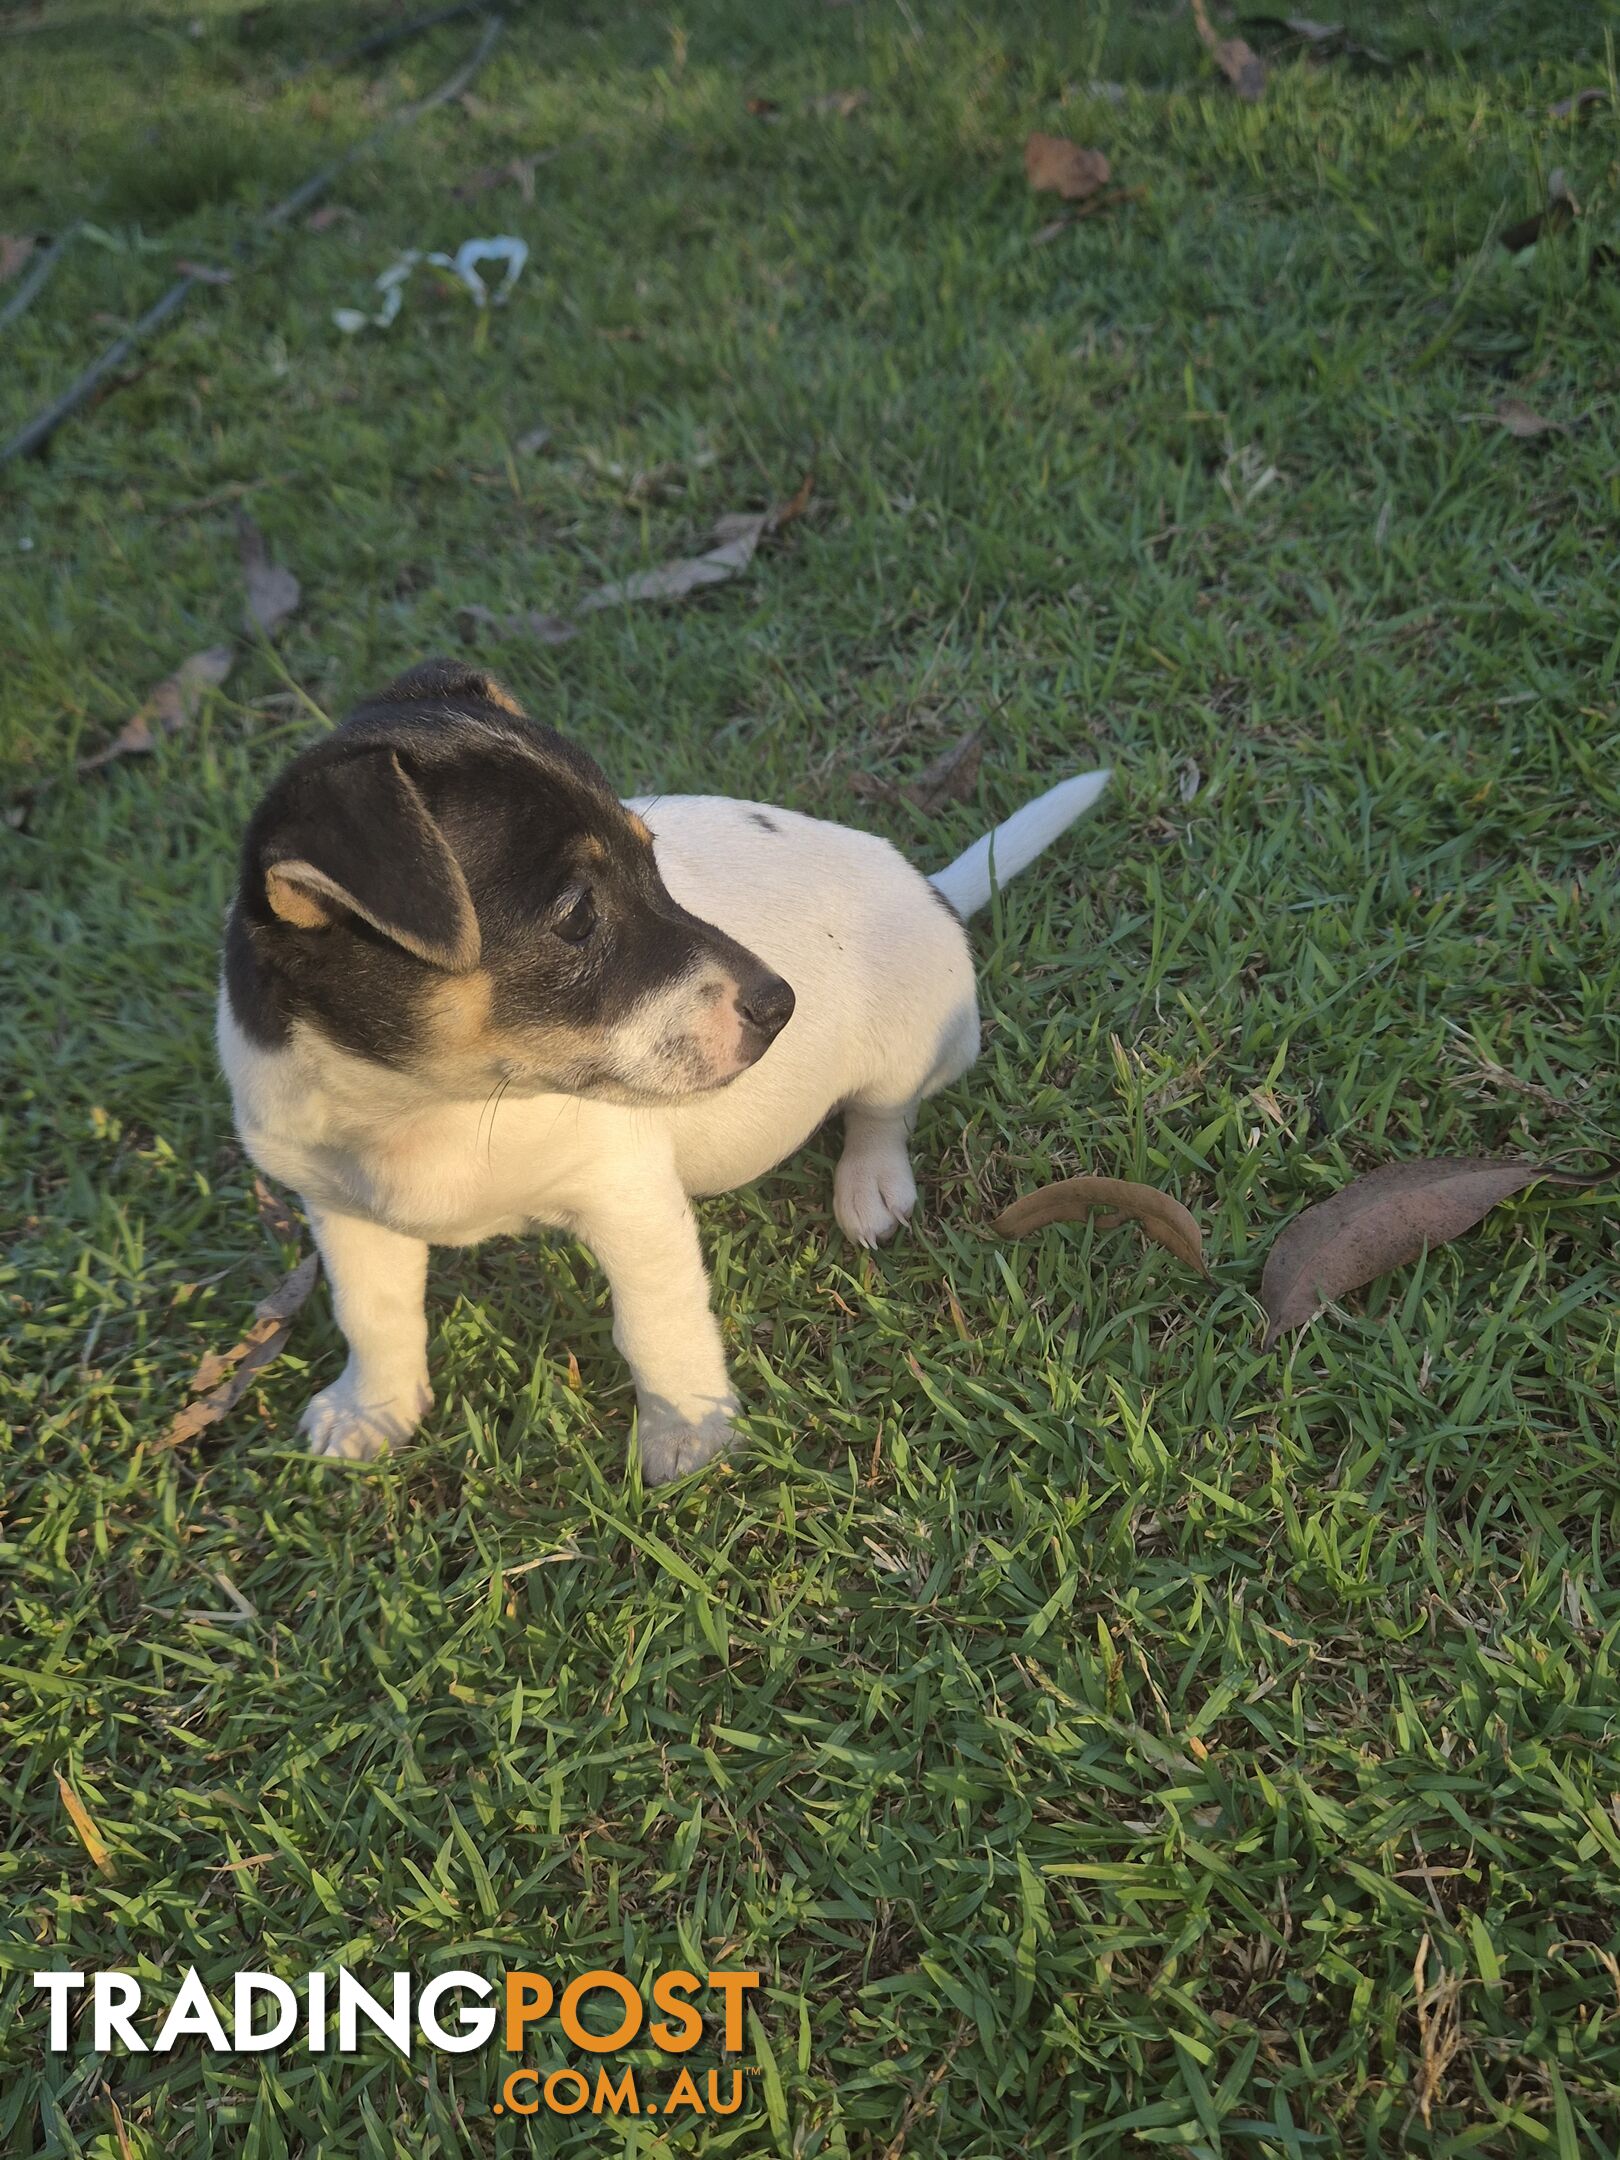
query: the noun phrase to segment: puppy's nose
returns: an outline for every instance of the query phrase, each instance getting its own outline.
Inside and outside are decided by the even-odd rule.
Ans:
[[[786,1025],[795,1010],[795,995],[787,981],[768,975],[756,984],[738,993],[737,1006],[742,1019],[768,1042],[774,1039]]]

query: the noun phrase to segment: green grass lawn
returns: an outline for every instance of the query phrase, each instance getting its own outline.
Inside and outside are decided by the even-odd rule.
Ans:
[[[1620,2139],[1620,1347],[1612,1202],[1543,1192],[1261,1357],[1258,1273],[1275,1228],[1361,1168],[1437,1150],[1598,1161],[1617,1148],[1620,484],[1620,107],[1553,120],[1550,103],[1613,76],[1603,6],[1355,7],[1350,26],[1398,67],[1279,51],[1263,102],[1239,103],[1173,7],[723,0],[677,12],[602,0],[518,12],[474,89],[343,176],[340,221],[260,247],[254,214],[469,51],[477,25],[458,21],[373,60],[292,73],[391,18],[379,7],[47,0],[0,14],[0,228],[86,231],[0,346],[0,433],[10,434],[192,259],[234,265],[40,461],[0,473],[5,796],[51,781],[1,843],[6,1415],[0,1482],[0,2153],[37,2156],[562,2154],[856,2156],[1610,2154]],[[580,737],[624,787],[739,791],[885,830],[928,868],[1060,774],[1106,758],[1116,792],[975,931],[988,1025],[980,1067],[922,1117],[915,1232],[868,1259],[832,1225],[828,1142],[701,1214],[750,1445],[668,1498],[626,1482],[631,1393],[589,1257],[534,1240],[439,1256],[430,1284],[438,1403],[417,1445],[367,1474],[314,1468],[296,1414],[342,1358],[323,1292],[230,1421],[179,1451],[158,1444],[204,1350],[231,1343],[291,1257],[262,1232],[210,1043],[216,941],[242,819],[278,760],[403,664],[456,645],[458,608],[545,608],[697,544],[718,512],[762,507],[815,468],[817,503],[736,582],[681,609],[600,613],[571,645],[480,648],[534,712]],[[745,2111],[705,2122],[494,2119],[495,2054],[240,2057],[47,2055],[38,1966],[131,1969],[161,1999],[183,1971],[675,1965],[762,1971]],[[70,774],[180,659],[237,629],[239,503],[305,586],[276,656],[254,646],[185,737],[80,784]],[[1204,1221],[1210,1284],[1124,1228],[997,1245],[983,1225],[1020,1188],[1083,1168],[1167,1185]],[[511,305],[487,318],[424,272],[389,332],[334,330],[399,250],[506,231],[532,249]],[[1041,245],[1020,146],[1034,127],[1105,149],[1132,200]],[[979,719],[990,741],[975,799],[930,817],[860,792],[863,772],[903,780]],[[1583,214],[1519,257],[1496,243],[1562,168]],[[544,151],[533,185],[455,198],[469,173]],[[59,1798],[60,1771],[100,1826],[113,1873],[94,1868]],[[1521,441],[1491,417],[1511,394],[1562,427]]]

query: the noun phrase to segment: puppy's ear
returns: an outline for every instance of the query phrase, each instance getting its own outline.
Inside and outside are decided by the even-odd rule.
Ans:
[[[494,677],[469,662],[440,657],[419,663],[386,686],[370,703],[409,703],[440,701],[459,703],[486,703],[511,716],[523,717],[521,706]]]
[[[347,911],[427,963],[456,974],[477,966],[481,945],[478,921],[461,867],[419,793],[392,751],[379,747],[310,772],[286,815],[266,837],[262,851],[266,898],[276,917],[298,929],[324,928]]]

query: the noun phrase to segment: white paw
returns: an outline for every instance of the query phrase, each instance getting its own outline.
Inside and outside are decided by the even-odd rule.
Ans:
[[[735,1444],[737,1438],[730,1416],[738,1407],[734,1399],[709,1410],[683,1416],[674,1406],[657,1398],[643,1397],[638,1405],[637,1444],[644,1486],[663,1485],[696,1470]]]
[[[836,1168],[834,1192],[834,1214],[843,1232],[856,1243],[869,1248],[889,1239],[910,1216],[918,1196],[908,1159],[902,1150],[878,1155],[845,1150]]]
[[[331,1385],[312,1398],[303,1413],[300,1424],[314,1455],[354,1461],[370,1460],[408,1438],[434,1400],[425,1376],[392,1390],[374,1387],[362,1389],[351,1366]]]

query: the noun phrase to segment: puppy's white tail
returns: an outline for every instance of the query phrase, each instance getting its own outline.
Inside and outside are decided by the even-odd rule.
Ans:
[[[986,904],[992,893],[992,872],[997,885],[1004,885],[1042,853],[1101,796],[1111,777],[1109,768],[1071,777],[1022,807],[994,830],[976,841],[950,865],[932,874],[929,881],[964,920]]]

